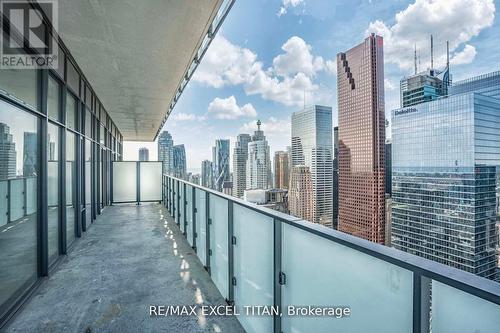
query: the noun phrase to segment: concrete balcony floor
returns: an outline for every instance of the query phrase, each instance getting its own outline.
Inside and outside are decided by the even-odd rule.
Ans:
[[[38,289],[33,296],[6,328],[7,332],[156,332],[245,332],[235,317],[195,316],[181,316],[149,317],[149,305],[226,305],[225,301],[176,225],[161,204],[143,204],[139,205],[122,205],[107,207],[83,238],[77,241],[74,247]]]

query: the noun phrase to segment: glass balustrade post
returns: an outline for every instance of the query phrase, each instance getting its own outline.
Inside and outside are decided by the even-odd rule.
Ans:
[[[431,280],[417,272],[413,272],[413,332],[421,332],[425,333],[430,331],[430,310]]]
[[[234,305],[234,288],[236,281],[234,275],[234,249],[235,241],[234,237],[233,204],[233,200],[228,200],[228,267],[228,284],[229,288],[228,297],[228,301],[227,299],[229,305]]]
[[[206,191],[205,194],[205,205],[206,211],[205,215],[206,219],[205,218],[206,230],[206,252],[205,250],[206,258],[206,264],[205,268],[210,275],[210,256],[211,252],[210,247],[210,227],[211,223],[210,214],[210,195],[208,191]]]
[[[186,192],[187,194],[186,188],[186,184],[184,181],[182,184],[183,190],[183,194],[182,198],[183,204],[183,220],[182,222],[184,226],[184,231],[183,233],[187,240],[187,224],[188,226],[187,219],[187,203]]]
[[[12,222],[11,221],[11,204],[12,192],[12,188],[11,179],[7,180],[7,218],[6,223]]]
[[[140,199],[141,201],[140,192],[140,162],[138,162],[140,161],[136,162],[136,197],[137,205],[140,205]]]
[[[28,205],[27,198],[27,177],[24,177],[23,180],[23,216],[27,216],[28,215],[27,208],[27,203]]]
[[[193,185],[192,190],[192,213],[191,211],[192,217],[192,229],[193,241],[193,245],[192,247],[196,254],[197,250],[197,246],[196,241],[197,236],[196,227],[196,215],[197,211],[196,200],[196,189]]]
[[[181,217],[180,208],[180,201],[181,197],[179,193],[180,193],[180,184],[179,180],[176,180],[176,185],[177,189],[176,198],[177,205],[176,219],[175,219],[178,226],[180,227],[180,215]]]
[[[282,269],[282,260],[281,256],[282,252],[282,222],[277,219],[273,219],[274,229],[274,237],[273,242],[274,254],[274,269],[273,273],[274,281],[273,285],[274,289],[274,308],[280,308],[278,312],[282,311],[281,298],[281,281],[280,277]],[[281,316],[278,314],[274,314],[274,333],[281,333]]]

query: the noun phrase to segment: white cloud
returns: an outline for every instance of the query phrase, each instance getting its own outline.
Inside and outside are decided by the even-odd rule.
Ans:
[[[257,55],[249,49],[240,47],[231,43],[219,34],[211,45],[200,66],[194,75],[193,80],[215,88],[219,88],[228,85],[242,85],[245,93],[249,95],[258,94],[264,99],[278,102],[288,106],[299,106],[303,104],[304,92],[308,95],[308,100],[318,103],[324,100],[325,92],[319,93],[320,87],[312,81],[318,72],[323,71],[331,74],[336,72],[336,63],[333,59],[325,61],[319,56],[315,56],[311,53],[312,47],[299,37],[293,36],[281,46],[284,52],[273,59],[273,66],[265,70],[262,62],[257,60]]]
[[[465,44],[464,48],[460,51],[455,53],[451,59],[450,58],[450,63],[453,65],[467,64],[472,62],[474,59],[477,53],[475,47],[469,44]]]
[[[290,38],[283,44],[282,49],[286,53],[276,56],[273,60],[273,66],[275,73],[282,76],[293,75],[301,72],[309,76],[314,76],[316,73],[324,68],[324,62],[322,57],[318,56],[314,57],[311,53],[311,46],[306,43],[303,39],[297,36],[294,36]]]
[[[287,9],[290,7],[297,7],[299,4],[304,3],[305,3],[304,0],[282,0],[282,5],[279,10],[277,14],[278,17],[280,17],[285,14],[287,13]]]
[[[389,79],[385,78],[384,81],[384,83],[385,89],[391,91],[396,89],[395,85],[393,84],[392,83]]]
[[[242,48],[231,43],[219,33],[211,44],[200,65],[195,72],[193,78],[194,81],[200,82],[212,87],[220,88],[228,84],[240,84],[245,82],[251,74],[260,69],[258,68],[257,55],[247,48]]]
[[[211,115],[218,119],[236,119],[242,117],[254,117],[258,115],[252,104],[248,103],[240,107],[237,104],[235,96],[230,96],[230,97],[223,99],[217,97],[209,104],[208,109],[208,115]]]
[[[179,112],[181,113],[176,113],[174,112],[173,114],[169,116],[169,120],[178,121],[191,121],[199,119],[197,118],[199,117],[194,114],[190,114]]]
[[[444,67],[446,56],[446,41],[450,41],[450,52],[455,54],[455,64],[459,64],[463,61],[472,61],[475,55],[475,50],[472,45],[465,46],[463,51],[455,53],[462,45],[469,42],[483,30],[493,24],[495,12],[495,6],[493,0],[417,0],[404,10],[396,14],[394,25],[390,26],[379,20],[370,23],[366,33],[376,33],[384,37],[384,57],[386,62],[393,63],[399,66],[399,68],[408,71],[414,69],[414,50],[415,44],[421,55],[421,70],[430,66],[430,35],[434,34],[435,56],[434,67]]]
[[[263,130],[265,135],[270,137],[277,136],[281,137],[282,136],[289,136],[291,132],[291,124],[289,119],[280,119],[273,117],[269,117],[267,121],[262,121],[261,129]],[[257,128],[256,122],[252,121],[244,124],[240,129],[240,132],[245,133],[253,133]]]

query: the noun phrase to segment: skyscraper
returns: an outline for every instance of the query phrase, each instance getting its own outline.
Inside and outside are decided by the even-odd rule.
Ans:
[[[187,174],[186,171],[186,158],[185,149],[183,144],[179,144],[181,145],[177,145],[173,146],[173,174],[174,176],[179,178],[186,179]]]
[[[314,213],[312,222],[320,223],[326,226],[333,227],[333,222],[332,213],[333,195],[332,191],[333,181],[332,161],[333,157],[332,141],[332,108],[324,106],[315,105],[293,113],[292,118],[292,162],[293,166],[306,166],[309,170],[312,182],[313,196],[312,204]]]
[[[0,179],[7,179],[16,177],[16,164],[17,166],[16,157],[16,152],[15,145],[12,134],[10,132],[10,128],[4,123],[0,123]]]
[[[248,157],[248,144],[251,140],[250,134],[238,134],[233,153],[233,195],[237,197],[242,198],[246,187],[246,165]]]
[[[139,161],[149,161],[149,150],[146,148],[140,148],[139,151]]]
[[[201,171],[201,185],[208,188],[213,188],[213,180],[212,182],[213,174],[213,165],[211,161],[207,160],[203,160],[202,162]]]
[[[213,155],[213,169],[214,171],[213,176],[213,180],[214,188],[218,191],[222,192],[223,188],[223,183],[226,181],[230,181],[230,172],[229,168],[230,158],[230,141],[225,139],[217,139],[212,151]]]
[[[166,174],[170,174],[173,170],[173,141],[172,137],[168,131],[164,131],[159,135],[158,142],[158,161],[163,161],[163,169]]]
[[[316,221],[315,214],[316,212],[314,202],[314,195],[313,184],[309,167],[302,165],[292,167],[291,171],[288,198],[288,205],[290,214],[308,221]]]
[[[338,229],[365,239],[384,244],[385,208],[385,126],[384,101],[383,38],[372,34],[365,41],[344,53],[338,53],[337,58],[337,79],[339,123],[339,212]]]
[[[385,170],[386,174],[385,189],[385,193],[390,195],[389,196],[393,195],[392,194],[392,141],[388,138],[385,145]]]
[[[288,152],[282,151],[276,151],[274,157],[274,166],[275,184],[275,188],[284,189],[288,189],[289,185],[289,169],[290,171],[289,162],[289,156]]]
[[[500,166],[500,99],[473,92],[469,92],[392,111],[392,168],[393,172],[392,197],[392,244],[395,248],[464,270],[488,278],[494,278],[496,265],[495,256],[495,246],[498,240],[495,236],[496,200]]]
[[[266,189],[271,187],[271,176],[270,148],[263,131],[260,129],[261,123],[259,119],[257,122],[257,129],[252,136],[252,140],[248,145],[248,156],[246,174],[247,178],[246,183],[246,189]]]
[[[37,176],[38,172],[38,167],[37,169],[38,161],[38,148],[37,143],[38,145],[37,133],[29,132],[24,132],[24,138],[23,161],[23,177]]]

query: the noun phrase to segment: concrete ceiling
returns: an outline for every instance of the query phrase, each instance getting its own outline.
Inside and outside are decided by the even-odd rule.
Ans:
[[[191,63],[223,0],[67,0],[59,2],[59,34],[80,67],[107,111],[126,140],[135,141],[152,141],[167,112],[168,108],[187,69]]]

